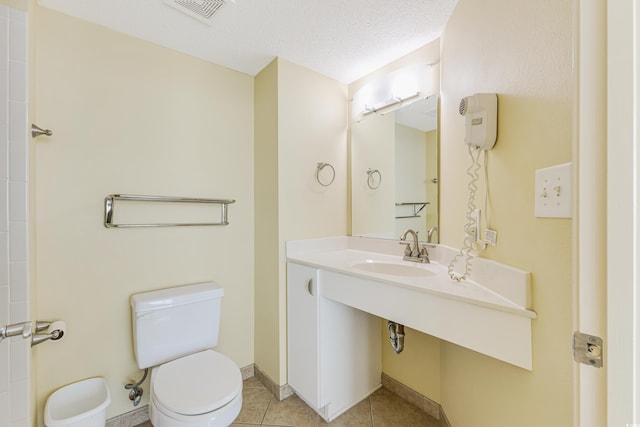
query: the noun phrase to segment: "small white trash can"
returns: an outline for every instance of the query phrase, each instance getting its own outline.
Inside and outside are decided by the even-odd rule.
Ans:
[[[106,409],[111,401],[110,391],[104,378],[96,377],[70,384],[59,389],[50,395],[45,405],[44,416],[45,426],[50,427],[104,427],[106,420]]]

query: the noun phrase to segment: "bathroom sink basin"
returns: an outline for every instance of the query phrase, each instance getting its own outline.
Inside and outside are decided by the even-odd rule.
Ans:
[[[364,272],[400,276],[427,276],[435,274],[431,271],[420,267],[421,264],[416,264],[416,266],[391,262],[379,261],[366,261],[352,265],[353,268]]]

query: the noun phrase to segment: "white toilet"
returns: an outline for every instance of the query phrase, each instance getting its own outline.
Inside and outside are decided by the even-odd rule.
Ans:
[[[221,299],[224,291],[213,282],[177,287],[133,295],[131,299],[133,323],[133,336],[135,356],[140,369],[151,368],[149,413],[152,424],[156,427],[227,427],[235,420],[242,406],[242,378],[239,368],[231,359],[211,349],[217,345],[219,328]]]

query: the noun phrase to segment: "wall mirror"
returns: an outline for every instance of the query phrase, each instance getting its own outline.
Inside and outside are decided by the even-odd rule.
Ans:
[[[351,171],[352,235],[397,239],[407,227],[416,230],[421,241],[428,241],[429,233],[434,243],[439,241],[438,227],[438,140],[438,99],[436,94],[401,106],[395,110],[381,114],[379,112],[368,114],[351,125]]]

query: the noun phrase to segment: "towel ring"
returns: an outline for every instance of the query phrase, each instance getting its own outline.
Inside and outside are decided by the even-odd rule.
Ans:
[[[333,166],[331,164],[323,162],[319,162],[318,164],[317,162],[317,170],[315,175],[317,182],[321,185],[326,187],[332,184],[335,178],[335,170]],[[328,183],[322,182],[322,181],[320,177],[320,173],[325,167],[329,167],[331,171],[331,178]]]
[[[369,168],[366,172],[368,176],[367,179],[367,185],[370,189],[374,190],[378,188],[379,188],[380,184],[381,184],[382,178],[380,171],[377,169],[373,169]],[[376,185],[374,176],[377,174],[378,176],[378,181]]]

